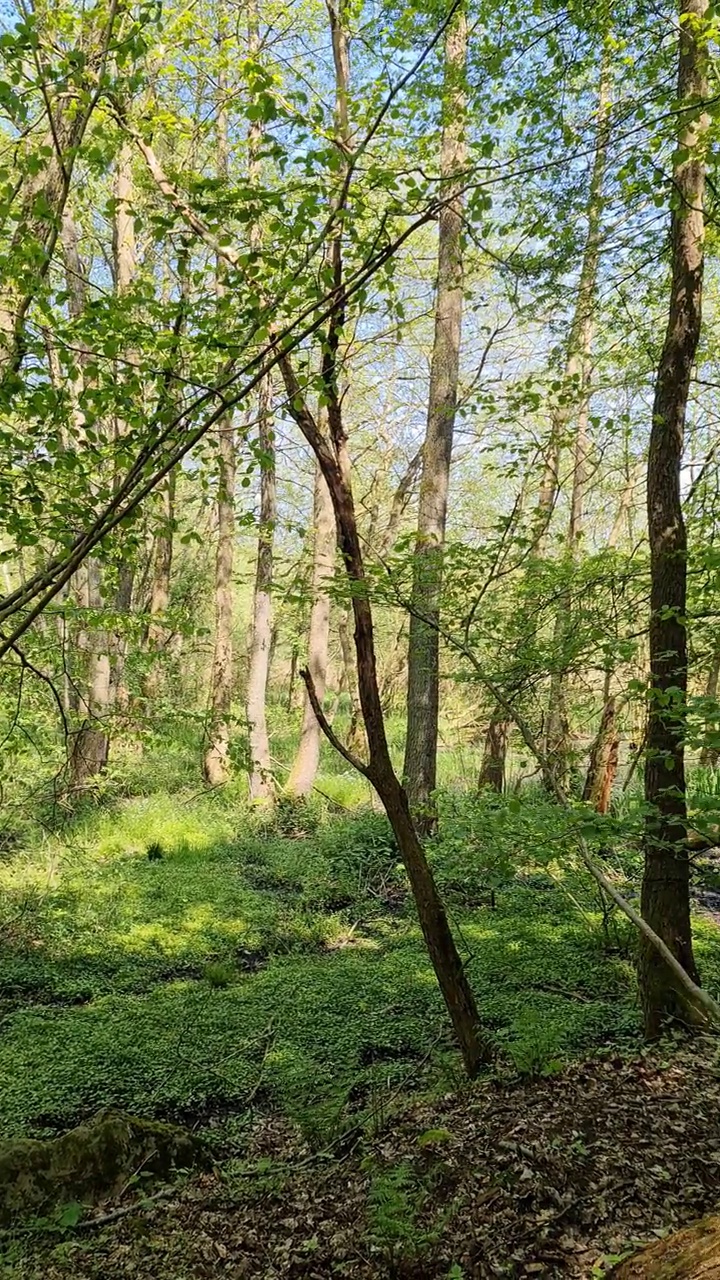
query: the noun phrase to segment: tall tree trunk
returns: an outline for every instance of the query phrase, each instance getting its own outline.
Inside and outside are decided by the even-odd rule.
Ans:
[[[314,539],[313,549],[312,600],[308,636],[308,654],[307,663],[320,701],[324,698],[328,664],[330,609],[329,585],[334,571],[336,543],[336,527],[332,501],[321,468],[317,464],[315,475],[313,517]],[[287,784],[287,791],[299,797],[308,795],[314,784],[319,764],[320,746],[320,728],[307,691],[304,700],[303,717],[299,745]]]
[[[137,269],[135,229],[134,186],[132,171],[133,150],[130,141],[124,140],[120,149],[113,186],[114,207],[113,248],[116,298],[123,299],[133,285]],[[122,543],[119,548],[118,582],[114,602],[114,610],[119,619],[129,616],[131,612],[135,573],[134,558],[123,553]],[[125,681],[125,669],[128,645],[126,630],[121,623],[115,636],[112,677],[113,685],[113,699],[117,707],[128,708],[129,695]],[[116,442],[123,438],[127,430],[125,422],[117,417],[114,425]],[[125,364],[132,365],[136,360],[136,354],[127,350],[124,355]]]
[[[76,641],[83,668],[83,681],[78,683],[79,695],[79,710],[82,720],[69,745],[69,767],[72,789],[80,793],[86,790],[95,778],[106,766],[109,753],[109,738],[107,722],[111,707],[111,670],[108,638],[95,626],[88,632],[81,630]],[[104,606],[101,587],[101,571],[97,559],[90,557],[77,576],[80,611],[100,613]]]
[[[329,490],[337,527],[338,540],[348,580],[355,624],[354,639],[357,664],[359,694],[370,757],[367,766],[341,745],[327,722],[310,673],[305,671],[306,686],[313,710],[327,737],[353,766],[368,778],[382,801],[392,827],[409,878],[423,935],[469,1076],[475,1075],[483,1062],[492,1059],[492,1048],[480,1032],[478,1014],[471,988],[450,929],[444,907],[410,815],[407,796],[394,772],[387,740],[379,690],[372,610],[355,513],[341,399],[337,383],[338,349],[344,324],[342,242],[338,233],[331,242],[329,255],[338,300],[328,323],[328,330],[323,346],[322,372],[328,421],[329,437],[311,414],[288,357],[280,361],[290,411],[314,453]],[[336,77],[336,127],[344,144],[348,138],[347,107],[349,60],[343,12],[328,0]]]
[[[35,144],[36,130],[31,131],[20,155],[20,165],[24,168],[15,202],[18,213],[11,242],[0,271],[0,385],[4,385],[17,371],[23,357],[25,320],[30,306],[49,270],[72,178],[76,158],[98,98],[97,85],[101,81],[108,52],[121,10],[118,0],[111,0],[109,8],[90,10],[84,20],[74,61],[66,59],[66,65],[74,68],[69,77],[61,79],[56,86],[50,78],[45,87],[45,102],[49,127],[40,144]]]
[[[215,616],[214,649],[210,683],[210,717],[208,738],[204,759],[204,776],[210,786],[224,784],[230,778],[230,722],[233,687],[233,574],[235,527],[235,448],[232,415],[224,415],[219,424],[218,455],[217,537],[215,565]]]
[[[277,514],[275,450],[271,408],[271,383],[265,378],[259,390],[259,441],[263,456],[260,484],[260,503],[259,524],[247,695],[247,715],[251,766],[249,783],[251,800],[268,803],[274,793],[266,712],[266,701],[273,629],[272,618],[273,542]]]
[[[599,77],[596,143],[586,208],[587,226],[576,304],[567,339],[562,396],[552,414],[548,445],[545,451],[531,538],[530,566],[537,565],[546,555],[548,534],[558,496],[561,453],[573,413],[577,414],[575,435],[568,553],[572,564],[581,538],[587,471],[590,363],[599,258],[603,189],[607,162],[609,122],[610,48],[606,42],[603,51]],[[567,782],[569,727],[566,686],[568,673],[564,653],[571,625],[571,598],[565,591],[555,618],[552,641],[556,664],[550,680],[542,756],[546,762],[544,783],[547,790],[553,794],[553,773],[564,790]],[[486,736],[481,777],[486,770],[495,781],[505,773],[505,759],[510,725],[502,709],[498,707],[493,711]]]
[[[712,711],[706,714],[706,732],[713,734],[713,742],[703,745],[700,755],[700,764],[705,767],[716,768],[720,757],[720,748],[715,744],[720,730],[718,723],[717,708],[715,704]],[[712,705],[717,703],[718,685],[720,678],[720,644],[718,644],[711,657],[706,684],[705,695],[708,700],[712,700]]]
[[[149,606],[149,619],[146,642],[151,661],[142,683],[144,696],[150,701],[158,696],[162,689],[164,676],[163,654],[169,638],[167,615],[170,597],[173,550],[173,528],[175,504],[176,473],[173,469],[169,474],[160,490],[160,523],[154,537],[152,555],[152,569]]]
[[[408,653],[407,730],[404,764],[404,780],[414,818],[420,831],[429,832],[435,824],[432,797],[435,788],[439,706],[439,634],[432,622],[439,621],[449,480],[457,399],[463,302],[463,269],[461,172],[468,158],[465,137],[466,92],[465,83],[468,38],[466,12],[460,7],[447,30],[445,53],[444,115],[440,159],[443,193],[448,199],[439,216],[438,255],[434,343],[431,364],[427,422],[423,452]]]
[[[487,731],[484,750],[478,780],[479,789],[488,787],[500,794],[504,792],[506,777],[506,761],[509,724],[504,713],[499,709],[492,715]]]
[[[583,790],[582,799],[592,804],[596,811],[606,813],[609,809],[612,789],[617,773],[619,754],[619,738],[617,724],[617,710],[615,697],[611,692],[613,669],[610,663],[605,672],[603,695],[603,709],[597,734],[592,746]],[[626,481],[615,518],[607,540],[607,549],[613,549],[616,545],[631,507],[636,480],[635,472],[627,459]]]
[[[259,444],[262,454],[262,466],[260,480],[260,508],[246,707],[250,754],[249,790],[251,799],[263,803],[271,801],[274,793],[266,705],[273,632],[272,607],[273,560],[274,535],[277,513],[275,440],[272,417],[272,385],[269,377],[263,380],[258,390]],[[251,122],[248,135],[249,164],[248,175],[250,183],[257,179],[260,165],[259,154],[263,139],[263,125],[260,119]],[[257,56],[259,46],[257,0],[249,0],[248,15],[248,41],[250,57]],[[250,233],[251,247],[257,251],[263,242],[260,224],[255,224]]]
[[[102,589],[102,569],[97,557],[89,557],[73,579],[72,591],[82,615],[95,614],[96,618],[90,627],[82,623],[78,632],[70,636],[72,655],[78,659],[71,666],[77,714],[80,721],[68,744],[68,759],[71,787],[80,795],[106,766],[109,754],[109,720],[112,703],[112,674],[110,658],[111,642],[106,630],[97,624],[97,616],[105,607]],[[68,295],[68,310],[74,320],[84,313],[87,300],[87,274],[79,252],[79,232],[70,209],[64,205],[62,216],[61,243]],[[74,429],[79,439],[83,439],[84,417],[79,403],[84,384],[85,351],[80,351],[77,377],[71,389]]]
[[[203,766],[204,777],[210,786],[224,784],[230,777],[230,723],[234,677],[233,668],[233,578],[235,527],[235,488],[236,458],[233,417],[229,412],[219,420],[218,431],[217,542],[215,568],[215,614],[214,649],[210,680],[209,703],[209,728]],[[228,127],[225,97],[225,77],[222,46],[225,38],[224,27],[218,34],[219,57],[217,142],[218,148],[218,176],[226,179],[228,171]],[[216,269],[218,299],[224,292],[222,260],[218,258]]]
[[[649,641],[651,674],[645,768],[645,860],[641,899],[642,915],[694,980],[698,979],[692,944],[690,917],[684,756],[687,674],[686,598],[687,542],[682,509],[680,475],[689,384],[701,329],[704,232],[705,159],[709,121],[701,106],[707,95],[707,30],[708,0],[680,0],[678,95],[678,145],[673,168],[671,229],[672,267],[668,323],[656,379],[647,473],[648,528],[651,562],[651,584]],[[663,959],[644,937],[640,938],[639,977],[647,1036],[657,1036],[666,1016],[693,1019],[696,1010]]]
[[[582,536],[587,472],[591,355],[599,260],[603,195],[609,139],[610,73],[610,50],[606,42],[603,52],[599,79],[596,144],[587,203],[587,229],[576,304],[568,340],[563,399],[554,416],[552,433],[560,448],[573,412],[577,414],[574,438],[573,475],[567,551],[569,578],[572,574]],[[556,616],[553,636],[554,666],[550,682],[544,744],[544,756],[561,787],[566,790],[570,752],[570,731],[567,701],[568,667],[567,648],[572,628],[572,593],[569,584],[562,596]]]

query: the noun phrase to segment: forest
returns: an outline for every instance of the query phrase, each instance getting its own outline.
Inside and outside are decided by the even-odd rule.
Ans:
[[[462,1280],[524,1276],[686,1280],[720,1276],[720,178],[720,9],[708,0],[87,0],[4,0],[0,12],[0,1269],[3,1279]]]

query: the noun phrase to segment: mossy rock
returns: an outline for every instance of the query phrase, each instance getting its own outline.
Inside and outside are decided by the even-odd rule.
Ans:
[[[87,1124],[78,1126],[57,1138],[48,1140],[14,1139],[0,1144],[0,1221],[6,1224],[20,1217],[40,1213],[72,1201],[94,1204],[118,1191],[136,1172],[164,1177],[174,1168],[187,1168],[208,1162],[207,1152],[200,1140],[181,1128],[140,1118],[117,1110],[105,1110]]]
[[[615,1268],[610,1273],[614,1280],[720,1280],[720,1216],[705,1217],[687,1228],[649,1246]]]

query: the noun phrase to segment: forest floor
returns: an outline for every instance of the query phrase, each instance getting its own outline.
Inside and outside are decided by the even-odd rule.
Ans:
[[[233,792],[201,793],[189,786],[107,798],[56,831],[38,832],[0,857],[0,1133],[52,1137],[109,1105],[186,1124],[208,1141],[216,1166],[103,1228],[79,1205],[74,1227],[55,1216],[2,1235],[0,1273],[9,1279],[132,1275],[169,1280],[220,1275],[248,1277],[604,1275],[603,1259],[720,1203],[720,1091],[713,1042],[670,1042],[649,1055],[641,1046],[630,931],[616,915],[608,916],[573,853],[577,821],[626,893],[638,889],[637,820],[629,810],[588,831],[586,815],[564,814],[539,794],[503,800],[449,792],[441,797],[441,833],[429,850],[498,1059],[490,1076],[465,1085],[385,819],[365,806],[350,812],[338,778],[322,781],[328,798],[307,807],[283,806],[270,825],[250,816]],[[700,898],[694,918],[699,964],[712,987],[720,981],[720,927]],[[712,895],[719,873],[710,865],[704,887]],[[144,1185],[140,1176],[126,1190],[131,1202]]]
[[[573,1065],[552,1078],[531,1081],[484,1081],[431,1102],[415,1102],[397,1111],[382,1132],[346,1150],[311,1151],[297,1127],[275,1116],[256,1121],[248,1134],[243,1158],[221,1161],[215,1172],[191,1177],[167,1198],[133,1208],[118,1221],[69,1233],[60,1243],[42,1236],[29,1248],[16,1237],[2,1274],[29,1280],[99,1280],[103,1277],[143,1276],[143,1280],[198,1280],[218,1276],[258,1280],[347,1278],[351,1280],[460,1280],[464,1277],[600,1277],[633,1249],[714,1208],[720,1203],[720,1089],[714,1040],[674,1046],[633,1059],[609,1058]]]

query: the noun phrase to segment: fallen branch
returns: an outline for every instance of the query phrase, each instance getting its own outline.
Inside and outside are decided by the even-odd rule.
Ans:
[[[140,1211],[149,1207],[157,1201],[171,1198],[179,1192],[177,1187],[163,1189],[143,1199],[90,1218],[80,1220],[76,1225],[75,1230],[87,1230],[102,1227],[125,1217],[136,1211]]]

